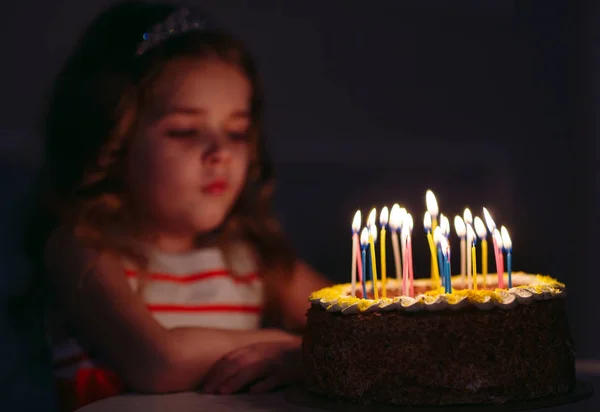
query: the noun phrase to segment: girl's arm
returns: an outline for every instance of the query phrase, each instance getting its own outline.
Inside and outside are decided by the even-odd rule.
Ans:
[[[329,286],[333,283],[327,279],[313,269],[306,263],[301,261],[297,261],[294,266],[292,277],[289,281],[283,283],[279,288],[279,303],[282,311],[284,324],[287,329],[297,331],[304,327],[306,320],[306,313],[310,306],[308,298],[311,293],[325,287]]]
[[[194,389],[216,361],[236,349],[256,343],[295,340],[293,336],[276,330],[236,331],[192,327],[169,329],[162,327],[147,309],[141,297],[134,293],[124,275],[124,269],[119,258],[113,254],[96,252],[82,247],[68,231],[58,230],[48,242],[46,259],[50,280],[58,301],[68,320],[78,331],[89,347],[101,355],[125,381],[133,389],[140,392],[170,392]]]

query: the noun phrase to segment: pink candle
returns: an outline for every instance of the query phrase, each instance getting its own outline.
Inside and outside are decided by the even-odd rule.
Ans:
[[[358,281],[362,283],[362,260],[360,254],[361,254],[359,238],[357,233],[354,233],[353,237],[356,238],[355,242],[356,262],[358,270],[357,272],[358,274]]]
[[[496,229],[494,229],[493,234],[493,241],[495,252],[496,262],[498,281],[498,288],[503,289],[504,287],[504,278],[503,276],[504,272],[503,253],[502,249],[503,247],[502,240],[500,232]]]
[[[413,269],[412,246],[412,242],[410,234],[407,239],[407,254],[409,270],[408,276],[409,278],[409,288],[410,296],[413,297],[415,296],[414,291],[414,274]]]

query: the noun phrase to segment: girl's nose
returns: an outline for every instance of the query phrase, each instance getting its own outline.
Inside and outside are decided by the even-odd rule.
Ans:
[[[203,161],[210,163],[218,163],[225,162],[229,160],[231,156],[231,145],[228,138],[223,133],[213,134],[206,148],[203,152]]]

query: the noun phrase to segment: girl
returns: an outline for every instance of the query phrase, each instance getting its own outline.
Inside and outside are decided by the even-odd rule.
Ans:
[[[200,389],[208,393],[232,393],[243,389],[255,392],[269,390],[298,379],[299,337],[282,329],[260,328],[264,324],[279,325],[292,332],[302,328],[309,293],[328,284],[322,277],[294,258],[269,209],[274,172],[261,135],[263,103],[254,63],[243,47],[226,33],[212,28],[198,11],[162,4],[122,3],[104,12],[94,21],[57,77],[45,126],[45,192],[28,239],[29,250],[38,272],[45,274],[54,295],[50,320],[54,369],[64,409],[71,410],[98,399],[127,391],[159,393]]]

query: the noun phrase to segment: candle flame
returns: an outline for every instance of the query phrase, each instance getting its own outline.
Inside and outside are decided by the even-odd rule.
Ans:
[[[376,221],[376,208],[373,208],[369,214],[367,220],[366,225],[367,223],[367,227],[370,227],[371,225],[375,225]]]
[[[369,233],[371,237],[372,235],[373,241],[374,242],[378,241],[377,240],[377,236],[378,236],[376,225],[375,226],[374,224],[369,226]]]
[[[496,228],[496,225],[490,214],[486,208],[484,206],[483,210],[485,221],[487,225],[488,229],[492,234]]]
[[[408,237],[412,231],[414,223],[413,224],[413,219],[410,213],[407,213],[404,219],[402,226],[402,236],[404,239],[407,235]]]
[[[439,213],[439,209],[438,204],[436,198],[434,194],[431,190],[427,190],[426,195],[426,203],[427,211],[429,211],[432,217],[435,218],[437,217]]]
[[[473,243],[476,238],[476,235],[472,225],[471,224],[467,224],[466,227],[466,231],[467,243],[471,244],[472,243]]]
[[[407,211],[404,207],[400,208],[400,216],[399,214],[400,220],[400,226],[402,226],[405,218],[407,214]]]
[[[403,224],[403,228],[405,225],[408,229],[408,230],[412,232],[414,226],[414,222],[411,214],[409,213],[407,213],[404,218]]]
[[[494,229],[493,234],[493,236],[496,242],[498,248],[503,248],[503,244],[502,237],[498,229]]]
[[[432,223],[432,219],[431,215],[427,210],[424,215],[423,223],[426,233],[428,233],[431,231]]]
[[[450,233],[450,226],[448,218],[445,215],[441,214],[440,217],[440,225],[442,229],[442,234],[446,237],[448,237]]]
[[[457,215],[454,220],[455,230],[457,235],[461,238],[463,238],[466,234],[466,227],[465,223],[461,217]]]
[[[434,230],[433,235],[434,239],[434,243],[437,245],[440,245],[441,241],[444,237],[442,230],[438,225]]]
[[[387,226],[388,222],[389,215],[389,211],[387,206],[386,206],[381,210],[380,217],[380,222],[381,226]]]
[[[502,242],[506,250],[512,250],[512,242],[510,237],[508,231],[505,226],[501,226],[501,232]]]
[[[355,214],[353,219],[352,226],[352,230],[354,233],[358,233],[360,229],[361,223],[361,213],[359,209]]]
[[[465,208],[464,213],[464,220],[465,224],[473,224],[473,217],[471,212],[469,208]]]
[[[442,253],[446,258],[448,257],[449,249],[449,244],[448,239],[441,235],[439,245],[440,245]]]
[[[389,225],[392,230],[399,230],[401,225],[402,220],[401,219],[401,211],[400,207],[397,203],[392,206],[389,217]]]
[[[366,227],[362,229],[360,237],[360,242],[363,247],[368,245],[368,231]]]
[[[477,216],[476,218],[475,216],[474,222],[475,230],[479,238],[484,239],[486,239],[487,235],[487,231],[485,226],[481,218]]]

